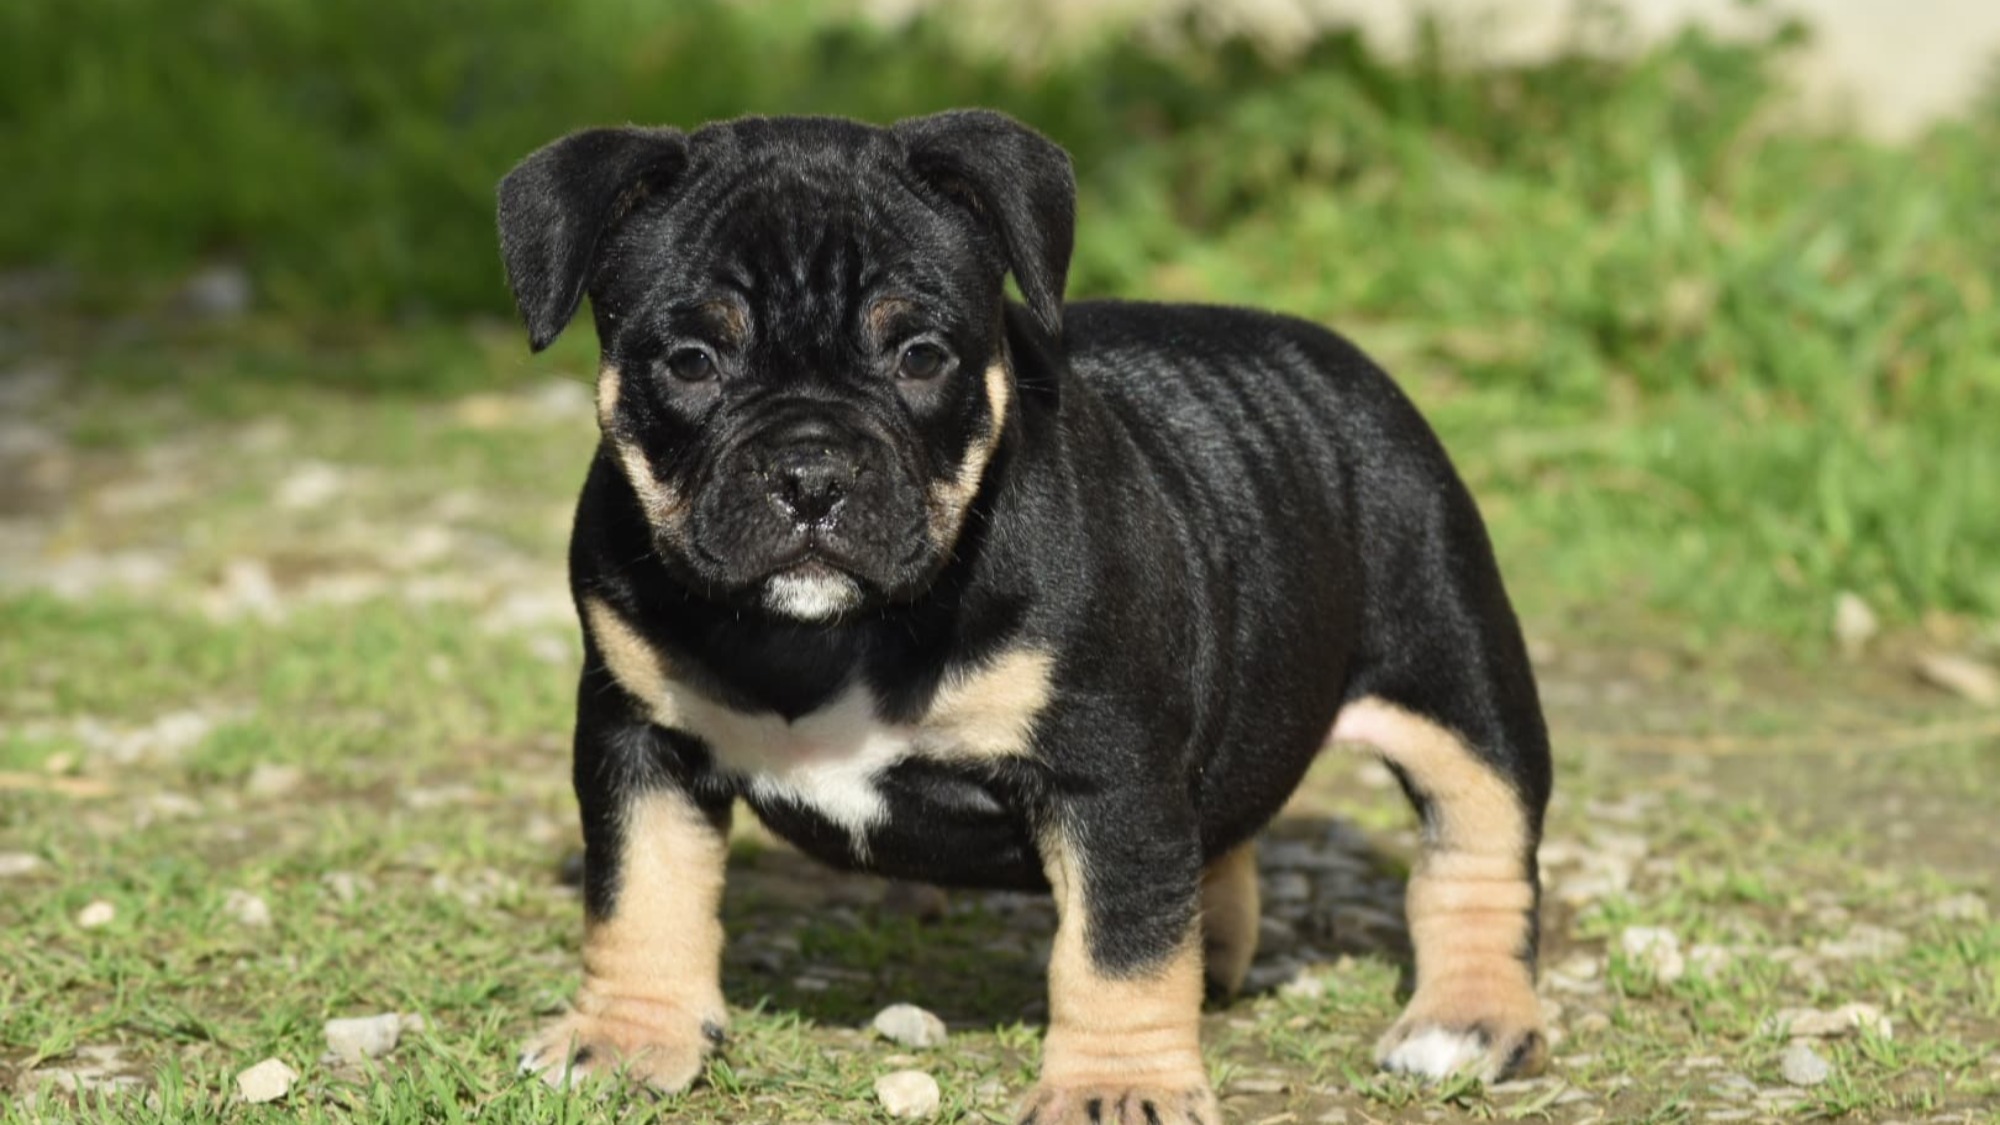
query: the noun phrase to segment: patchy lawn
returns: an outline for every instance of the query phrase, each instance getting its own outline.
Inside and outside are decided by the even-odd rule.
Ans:
[[[572,493],[595,432],[574,353],[461,397],[268,389],[122,389],[35,368],[8,377],[0,459],[0,1093],[0,1120],[809,1121],[878,1119],[873,1080],[898,1068],[926,1069],[943,1088],[939,1120],[995,1121],[1033,1078],[1051,912],[1035,895],[953,894],[938,918],[867,878],[829,875],[742,821],[726,908],[732,1041],[697,1090],[662,1103],[613,1091],[560,1095],[514,1073],[514,1048],[574,987],[581,907],[558,872],[577,841],[566,770],[569,697],[579,649],[560,571]],[[1559,1121],[2000,1120],[2000,882],[1991,825],[2000,800],[2000,714],[1916,683],[1907,666],[1918,651],[1980,652],[1990,639],[1954,619],[1876,639],[1854,660],[1796,641],[1669,623],[1576,595],[1536,560],[1546,528],[1506,500],[1491,505],[1503,560],[1525,606],[1556,739],[1560,779],[1547,842],[1543,993],[1558,1039],[1548,1077],[1487,1090],[1471,1082],[1431,1089],[1371,1072],[1369,1046],[1394,1015],[1408,951],[1399,905],[1412,819],[1385,771],[1351,756],[1326,757],[1266,842],[1264,943],[1249,996],[1207,1017],[1208,1059],[1232,1121],[1258,1124],[1519,1118]],[[325,1057],[327,1019],[403,1013],[394,1050],[359,1065]],[[950,1025],[946,1048],[910,1053],[866,1031],[872,1013],[896,1001],[926,1006]],[[253,1107],[237,1100],[237,1074],[273,1057],[299,1075],[282,1101]],[[1505,448],[1458,437],[1468,475],[1490,490]],[[1446,432],[1476,436],[1480,404],[1438,403]]]

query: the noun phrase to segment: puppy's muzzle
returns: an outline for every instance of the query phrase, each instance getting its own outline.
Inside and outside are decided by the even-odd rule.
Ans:
[[[830,525],[837,517],[860,473],[856,458],[825,441],[815,438],[788,444],[762,458],[757,474],[767,484],[767,495],[780,514],[801,528]]]

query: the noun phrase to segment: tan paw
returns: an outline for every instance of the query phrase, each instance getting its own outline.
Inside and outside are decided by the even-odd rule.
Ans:
[[[1545,1067],[1548,1055],[1547,1039],[1536,1020],[1497,1014],[1484,1018],[1462,1014],[1425,1014],[1414,1005],[1377,1043],[1375,1060],[1385,1070],[1439,1080],[1466,1072],[1488,1083],[1533,1076]]]
[[[686,1089],[701,1073],[706,1059],[718,1049],[724,1038],[723,1022],[674,1006],[638,1000],[617,1000],[595,1003],[593,1012],[573,1011],[542,1029],[524,1046],[520,1067],[557,1086],[596,1076],[617,1073],[659,1092],[672,1093]]]
[[[1180,1087],[1137,1085],[1037,1085],[1019,1108],[1018,1125],[1207,1125],[1220,1125],[1221,1117],[1214,1093],[1204,1083]]]

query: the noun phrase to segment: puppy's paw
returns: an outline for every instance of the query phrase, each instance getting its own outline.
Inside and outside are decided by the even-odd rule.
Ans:
[[[1205,1082],[1181,1086],[1136,1084],[1038,1085],[1021,1104],[1016,1120],[1019,1125],[1220,1125],[1221,1117],[1216,1098]]]
[[[1549,1047],[1530,997],[1528,1015],[1518,1012],[1519,1004],[1484,1016],[1463,1012],[1425,1011],[1414,1000],[1410,1008],[1378,1043],[1374,1058],[1384,1070],[1438,1080],[1466,1072],[1488,1083],[1533,1076],[1545,1068]]]
[[[723,1022],[676,1007],[649,1002],[626,1000],[595,1004],[596,1012],[573,1011],[539,1031],[523,1049],[520,1064],[522,1071],[538,1074],[551,1085],[560,1086],[600,1075],[619,1073],[660,1093],[674,1093],[688,1088],[701,1073],[706,1059],[720,1047],[724,1037]]]

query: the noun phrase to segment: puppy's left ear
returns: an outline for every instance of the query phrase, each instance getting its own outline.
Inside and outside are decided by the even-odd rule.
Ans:
[[[950,111],[900,122],[892,130],[905,146],[913,170],[940,190],[969,208],[1000,240],[1010,268],[1033,317],[1052,339],[1060,339],[1063,297],[1073,245],[1075,217],[1075,188],[1070,159],[1060,146],[1012,118],[993,110],[974,109]]]
[[[527,156],[498,186],[498,221],[501,249],[508,280],[534,350],[541,351],[559,335],[580,306],[603,238],[637,199],[649,192],[668,188],[687,166],[687,137],[674,129],[625,127],[589,129],[567,135]]]

